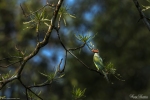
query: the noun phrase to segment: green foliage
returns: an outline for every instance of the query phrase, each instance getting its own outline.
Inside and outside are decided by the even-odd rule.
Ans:
[[[141,5],[145,8],[143,9],[141,10],[144,11],[145,11],[150,9],[150,6],[147,6]]]
[[[150,6],[146,6],[142,5],[143,7],[142,11],[145,11],[150,9]],[[148,0],[146,1],[150,3],[150,0]]]
[[[22,58],[25,57],[26,51],[26,49],[23,51],[17,48],[17,46],[15,46],[15,48],[18,52],[17,53],[18,58]]]
[[[75,85],[72,91],[72,95],[74,99],[75,100],[80,99],[84,97],[85,97],[85,94],[84,96],[86,88],[82,90],[80,88],[76,88]]]
[[[66,25],[66,21],[65,17],[68,16],[72,18],[77,18],[75,16],[69,13],[68,12],[69,8],[66,6],[62,6],[59,11],[58,13],[59,15],[59,22],[62,17],[65,27]]]
[[[48,17],[45,17],[45,7],[44,9],[43,7],[42,12],[37,11],[39,12],[34,12],[30,11],[31,14],[30,17],[31,20],[27,22],[23,22],[23,24],[30,24],[32,25],[25,28],[32,28],[36,26],[36,32],[40,31],[39,30],[39,26],[42,22],[43,23],[48,26],[50,25],[45,22],[49,22],[52,21],[46,18]]]
[[[35,100],[42,100],[40,99],[36,96],[34,95],[36,94],[31,93],[33,92],[27,91],[28,97],[32,100],[32,99]],[[39,97],[41,93],[41,91],[36,90],[35,92]]]
[[[107,67],[106,65],[105,68],[106,72],[108,72],[110,74],[115,74],[116,70],[116,69],[113,64],[114,63],[109,62],[111,63],[108,63]]]
[[[82,43],[87,43],[97,35],[97,33],[94,35],[93,36],[88,33],[89,34],[82,35],[84,34],[75,35],[75,36],[78,40],[84,42]]]
[[[54,73],[50,73],[46,74],[47,73],[41,73],[40,71],[40,74],[48,78],[46,79],[49,81],[51,81],[62,78],[65,74],[59,74],[58,68],[57,68]]]
[[[0,96],[0,100],[6,99],[6,96]]]
[[[111,62],[106,65],[108,66],[105,66],[105,70],[108,74],[112,74],[115,78],[121,81],[126,81],[121,79],[120,78],[118,78],[122,76],[119,74],[116,75],[116,69],[113,64],[113,62],[112,64]]]
[[[8,73],[4,74],[0,74],[0,82],[11,77],[11,69]]]

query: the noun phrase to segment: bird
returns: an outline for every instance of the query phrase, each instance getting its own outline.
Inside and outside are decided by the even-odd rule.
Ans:
[[[109,80],[107,76],[107,73],[103,70],[105,70],[105,66],[104,66],[102,58],[99,56],[99,50],[97,49],[92,49],[93,54],[94,52],[93,61],[97,69],[97,71],[100,71],[104,76],[109,83]]]

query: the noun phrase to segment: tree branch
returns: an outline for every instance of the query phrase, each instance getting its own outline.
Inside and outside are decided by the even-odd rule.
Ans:
[[[70,48],[67,50],[71,51],[74,51],[80,49],[84,47],[86,43],[82,44],[81,46],[74,48]]]
[[[7,68],[12,65],[16,64],[22,61],[23,60],[18,60],[20,61],[17,61],[13,63],[9,64],[5,66],[2,66],[0,65],[1,68]]]
[[[140,17],[143,21],[143,22],[147,27],[150,32],[150,25],[147,19],[142,11],[142,10],[137,0],[133,0],[134,3],[140,15]]]
[[[6,79],[2,81],[0,81],[0,90],[8,83],[13,81],[14,80],[18,78],[15,76],[13,77],[12,77],[8,79]]]
[[[40,96],[35,93],[22,82],[21,79],[19,79],[20,83],[25,87],[26,91],[27,94],[27,90],[28,90],[36,96],[42,100],[43,100]],[[28,96],[28,94],[25,95]],[[27,98],[28,98],[28,97],[27,96]]]
[[[46,82],[48,81],[45,82],[41,84],[30,86],[28,86],[28,88],[41,87],[49,85],[51,85],[53,81],[51,81],[48,83]]]

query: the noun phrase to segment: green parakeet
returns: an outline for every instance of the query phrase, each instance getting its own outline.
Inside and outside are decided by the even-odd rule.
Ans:
[[[92,52],[94,53],[93,60],[94,63],[98,71],[100,70],[102,73],[103,75],[104,73],[104,76],[109,83],[109,80],[107,76],[107,73],[104,71],[105,67],[104,67],[102,58],[100,57],[98,53],[100,52],[96,49],[93,49]]]

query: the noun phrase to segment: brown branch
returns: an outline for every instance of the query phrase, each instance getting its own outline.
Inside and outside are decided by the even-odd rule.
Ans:
[[[23,60],[18,60],[20,61],[17,61],[8,65],[4,66],[2,66],[0,65],[1,68],[7,68],[12,65],[16,64],[22,61]]]
[[[27,17],[27,15],[26,15],[24,10],[22,6],[21,7],[21,3],[20,6],[24,16]]]
[[[30,86],[28,86],[28,88],[41,87],[49,85],[51,85],[53,81],[50,81],[50,83],[45,82],[41,84]]]
[[[11,58],[22,59],[22,57],[12,56],[11,57],[7,57],[2,59],[0,59],[0,61],[11,59]]]
[[[53,4],[48,3],[39,9],[27,15],[26,16],[25,11],[21,5],[20,3],[20,6],[24,16],[27,17],[32,15],[36,13],[37,12],[38,12],[48,6],[55,7],[55,5]]]
[[[147,27],[150,32],[150,25],[147,19],[142,11],[142,10],[137,0],[133,0],[134,3],[139,13],[141,18],[143,21],[143,22]]]
[[[67,50],[65,53],[65,61],[64,66],[62,71],[60,71],[60,73],[64,72],[67,60]]]
[[[60,67],[63,60],[63,58],[62,58],[57,68],[58,72],[62,73],[61,72],[63,71],[60,71]]]
[[[74,51],[80,49],[84,47],[86,43],[82,44],[81,46],[74,48],[70,48],[67,50],[71,51]]]
[[[62,15],[60,15],[58,21],[58,29],[60,29],[60,22]]]
[[[0,81],[0,90],[8,83],[13,81],[18,78],[15,76],[13,77],[12,77],[8,79],[6,79],[2,81]]]
[[[19,81],[25,87],[26,90],[28,90],[36,96],[42,100],[44,100],[38,95],[35,93],[23,83],[19,77]],[[26,92],[27,93],[27,92]],[[27,94],[28,95],[28,94]],[[28,97],[27,98],[28,98]]]
[[[25,96],[26,94],[27,100],[29,100],[28,97],[28,91],[29,90],[25,89],[26,93]]]

